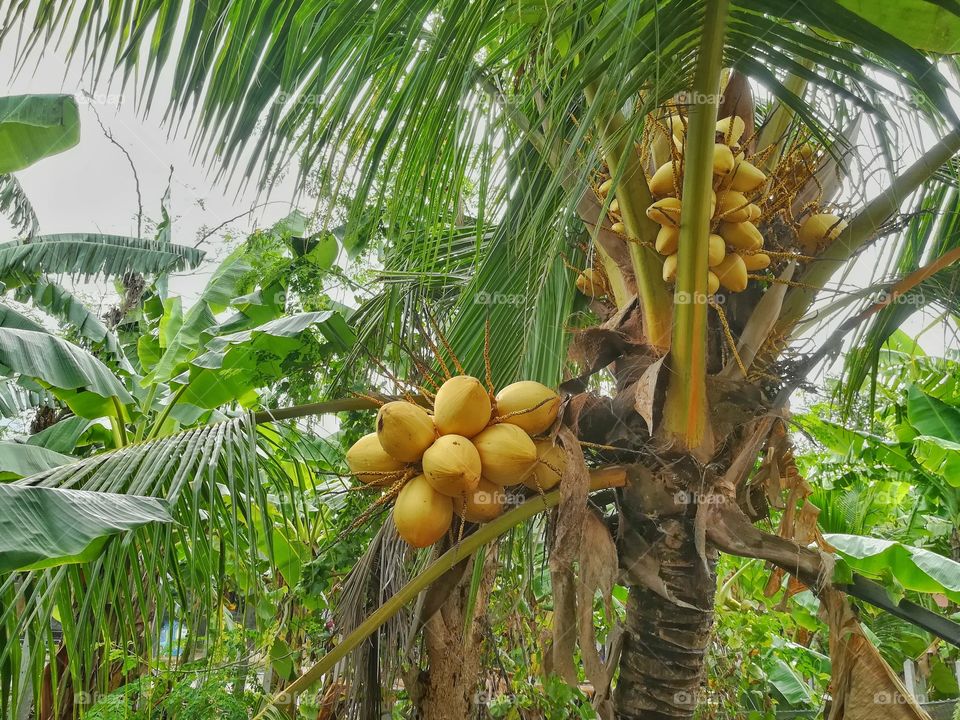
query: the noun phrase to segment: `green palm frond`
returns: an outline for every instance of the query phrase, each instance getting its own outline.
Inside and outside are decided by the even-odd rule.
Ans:
[[[312,492],[312,483],[296,489],[285,469],[274,462],[260,463],[258,447],[265,443],[247,415],[228,421],[192,429],[154,441],[94,456],[17,481],[13,487],[71,489],[160,499],[169,509],[173,524],[153,523],[108,539],[96,557],[82,557],[78,564],[10,573],[0,579],[0,637],[30,639],[29,643],[0,642],[0,668],[21,668],[4,687],[4,705],[15,708],[22,699],[39,696],[45,662],[58,654],[58,646],[50,632],[49,617],[58,617],[62,625],[64,652],[70,661],[55,682],[56,693],[72,693],[71,688],[108,690],[113,657],[132,651],[143,661],[161,656],[159,629],[166,619],[175,620],[187,629],[181,659],[188,659],[211,643],[231,620],[224,606],[236,592],[255,604],[276,568],[275,546],[284,536],[279,506],[292,506],[300,492]]]
[[[16,232],[24,233],[28,238],[33,236],[39,231],[39,221],[29,199],[15,176],[11,174],[0,175],[0,214],[6,215]]]
[[[873,405],[880,354],[887,340],[907,319],[923,308],[941,308],[953,313],[958,307],[956,295],[960,277],[955,265],[944,269],[874,315],[863,327],[859,328],[853,339],[854,350],[846,355],[843,383],[837,388],[842,390],[845,408],[850,409],[865,381],[870,379],[869,400]],[[960,246],[960,194],[956,187],[932,180],[916,195],[915,210],[905,215],[908,219],[903,231],[890,238],[886,254],[887,264],[880,272],[894,280],[904,277]],[[880,295],[881,299],[889,292],[890,283],[885,283]]]
[[[0,243],[0,276],[9,287],[33,273],[60,274],[80,278],[115,277],[127,272],[138,272],[148,274],[160,274],[195,268],[200,263],[205,253],[194,248],[122,236],[87,233],[70,233],[37,236],[28,240]]]

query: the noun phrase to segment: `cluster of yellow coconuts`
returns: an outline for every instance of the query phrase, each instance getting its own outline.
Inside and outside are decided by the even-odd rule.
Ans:
[[[763,252],[764,238],[755,223],[761,218],[762,210],[757,203],[767,182],[765,173],[745,159],[741,143],[746,125],[741,117],[731,116],[717,122],[713,159],[713,186],[711,198],[711,232],[709,237],[707,286],[709,295],[715,293],[722,287],[732,293],[746,290],[750,272],[766,269],[771,263],[771,256]],[[682,203],[679,197],[683,182],[682,157],[685,127],[679,115],[670,115],[666,121],[676,153],[671,159],[659,166],[648,180],[650,192],[656,199],[646,210],[646,215],[660,226],[655,243],[656,250],[665,257],[661,275],[667,284],[676,280]],[[813,255],[836,238],[846,225],[842,219],[830,213],[816,213],[801,222],[797,235],[799,248],[807,255]],[[611,229],[620,234],[625,233],[625,227],[619,219],[619,202],[613,198],[609,210],[614,219]],[[612,188],[612,180],[608,179],[598,187],[600,194],[606,198]]]
[[[447,379],[435,394],[432,413],[416,403],[404,400],[388,402],[378,410],[376,432],[363,436],[348,451],[345,458],[352,474],[365,484],[388,485],[404,480],[394,505],[392,517],[399,535],[409,544],[419,548],[431,545],[446,535],[456,515],[469,522],[489,522],[503,511],[506,487],[521,483],[537,491],[547,491],[559,483],[566,461],[564,450],[549,438],[534,439],[546,432],[557,418],[561,397],[553,390],[535,381],[521,381],[504,387],[493,399],[479,379],[463,374]]]

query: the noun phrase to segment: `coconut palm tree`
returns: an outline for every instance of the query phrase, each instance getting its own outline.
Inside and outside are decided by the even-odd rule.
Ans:
[[[804,487],[790,470],[787,400],[817,364],[835,355],[850,332],[863,332],[863,361],[851,374],[851,388],[870,376],[879,347],[915,306],[896,298],[951,305],[958,242],[953,226],[958,199],[952,158],[960,148],[960,133],[944,72],[960,38],[960,18],[950,4],[912,0],[877,3],[697,0],[544,4],[412,0],[401,5],[361,2],[116,2],[8,5],[1,40],[11,42],[24,29],[23,55],[62,38],[72,59],[136,92],[142,106],[165,105],[168,118],[192,123],[198,149],[221,169],[222,178],[267,185],[295,162],[300,180],[317,192],[326,227],[338,226],[347,249],[380,248],[388,282],[357,314],[359,345],[399,377],[417,377],[416,337],[445,338],[468,373],[484,374],[486,323],[490,328],[490,375],[497,386],[522,377],[559,385],[571,396],[564,421],[582,440],[599,447],[591,462],[627,464],[628,483],[618,491],[617,558],[630,595],[613,706],[619,718],[692,717],[711,628],[717,551],[768,560],[819,591],[831,584],[826,565],[799,535],[763,533],[752,524],[769,514],[763,495]],[[714,292],[709,271],[711,229],[719,229],[710,204],[743,152],[767,181],[751,191],[770,267]],[[648,210],[658,196],[682,198],[674,272],[665,273],[656,238],[669,217]],[[603,297],[585,307],[569,268],[589,262],[602,281]],[[451,703],[427,716],[465,717],[472,680]],[[800,232],[805,220],[828,210],[841,218],[808,237]],[[656,191],[653,171],[677,163],[672,189]],[[731,146],[731,170],[716,169],[717,145]],[[356,362],[344,371],[343,381],[376,373]],[[865,289],[845,280],[852,268],[866,276]],[[567,526],[565,542],[577,544],[581,529]]]

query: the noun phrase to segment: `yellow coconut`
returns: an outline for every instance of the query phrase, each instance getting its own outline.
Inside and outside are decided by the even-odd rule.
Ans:
[[[501,486],[481,478],[477,488],[470,493],[453,498],[454,512],[469,522],[480,523],[489,522],[503,513],[505,494]]]
[[[620,205],[618,199],[614,198],[609,207],[609,212],[612,214],[620,214]]]
[[[491,401],[487,390],[477,378],[465,375],[459,375],[446,380],[439,389],[434,400],[434,424],[441,435],[454,434],[469,438],[478,433],[488,424],[491,418]]]
[[[547,430],[556,419],[561,400],[559,395],[553,390],[538,382],[532,381],[520,381],[504,387],[496,396],[497,415],[505,422],[519,427],[531,435],[537,435]]]
[[[676,190],[675,171],[675,162],[669,161],[660,166],[649,180],[649,189],[652,194],[658,196],[673,196]]]
[[[720,138],[721,142],[730,146],[734,146],[738,145],[745,131],[745,125],[744,120],[740,117],[735,115],[719,120],[716,124],[716,133]]]
[[[481,459],[482,477],[493,483],[503,486],[521,483],[533,469],[537,460],[536,448],[532,439],[519,426],[503,422],[489,427],[475,437],[473,441]]]
[[[612,232],[619,234],[625,234],[626,232],[623,222],[617,221],[612,224],[610,228]]]
[[[434,490],[423,475],[419,475],[409,481],[400,491],[394,504],[393,519],[399,535],[409,544],[418,548],[427,547],[442,538],[452,524],[453,512],[453,502],[451,498],[440,494]]]
[[[716,275],[720,284],[725,288],[733,292],[742,292],[747,286],[748,280],[746,267],[742,257],[735,253],[729,253],[720,264],[710,270]]]
[[[674,253],[665,258],[662,268],[662,277],[665,282],[673,282],[676,278],[678,262],[678,254]]]
[[[717,292],[719,288],[720,283],[718,277],[712,271],[708,271],[707,278],[708,294],[711,295]]]
[[[732,223],[722,222],[718,229],[718,233],[723,237],[727,244],[739,249],[746,250],[755,250],[760,249],[763,245],[763,236],[752,222],[748,222]]]
[[[577,289],[582,293],[590,297],[601,297],[606,294],[606,290],[604,278],[600,272],[593,268],[587,268],[577,277],[576,284]]]
[[[725,176],[732,172],[735,166],[735,158],[729,146],[721,143],[715,144],[713,159],[713,175]]]
[[[679,199],[672,197],[666,197],[651,204],[646,211],[647,216],[659,224],[665,226],[679,227],[680,221],[681,203]]]
[[[418,461],[426,450],[436,438],[436,430],[432,419],[422,407],[406,401],[393,401],[382,406],[378,413],[376,423],[377,435],[383,449],[390,455],[400,461],[410,463]]]
[[[400,471],[405,467],[404,463],[396,459],[383,450],[376,433],[370,433],[360,438],[346,453],[346,461],[352,473],[363,483],[374,483],[383,482],[388,484],[393,480],[399,478]]]
[[[536,441],[535,445],[537,449],[537,462],[532,473],[525,479],[523,484],[533,490],[546,492],[554,488],[561,480],[566,464],[566,453],[563,448],[548,439]]]
[[[613,178],[609,178],[598,186],[598,192],[600,196],[605,198],[609,193],[612,188],[613,184]]]
[[[657,252],[663,255],[669,255],[677,252],[679,237],[679,227],[663,225],[660,229],[657,236],[655,244]]]
[[[717,193],[717,199],[716,216],[726,222],[733,223],[748,221],[750,217],[749,204],[746,198],[742,193],[731,190],[723,190]]]
[[[754,271],[766,269],[770,265],[771,261],[770,256],[764,253],[755,253],[751,254],[746,254],[742,255],[743,260],[747,270],[750,271]]]
[[[444,435],[439,438],[424,452],[422,460],[423,473],[430,485],[439,493],[450,496],[456,496],[473,491],[479,482],[481,471],[481,461],[476,449],[468,438],[458,435]]]
[[[729,180],[729,186],[731,190],[748,193],[759,189],[767,180],[766,175],[759,169],[748,161],[743,160],[738,163],[734,169]]]
[[[762,215],[762,210],[757,204],[751,203],[748,207],[749,215],[749,221],[755,223],[760,219]]]
[[[815,255],[822,245],[833,241],[846,227],[846,222],[835,215],[827,213],[823,213],[810,216],[802,223],[798,233],[799,244],[805,255]]]
[[[723,238],[719,235],[715,234],[710,234],[708,241],[708,266],[712,267],[720,263],[723,259],[726,253],[726,244]]]

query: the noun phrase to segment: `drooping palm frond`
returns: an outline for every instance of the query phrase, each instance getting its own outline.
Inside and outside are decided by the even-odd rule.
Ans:
[[[83,279],[118,276],[126,272],[138,272],[148,274],[160,274],[195,268],[204,256],[204,252],[194,248],[122,236],[85,233],[70,233],[38,236],[28,240],[0,243],[0,276],[7,286],[15,285],[34,273],[61,274]]]
[[[580,124],[570,123],[570,113],[580,112],[584,88],[596,82],[615,92],[614,104],[633,102],[642,91],[643,103],[627,117],[626,135],[639,138],[646,111],[688,86],[704,5],[697,0],[584,2],[547,10],[508,3],[422,0],[397,8],[376,3],[219,2],[184,7],[178,2],[156,2],[140,8],[125,0],[115,0],[79,9],[75,1],[33,12],[26,4],[7,2],[4,41],[29,24],[24,57],[62,34],[72,57],[88,62],[95,77],[106,78],[119,68],[125,83],[141,83],[143,102],[153,103],[159,74],[168,65],[175,70],[167,119],[188,117],[196,128],[196,150],[214,154],[223,167],[237,167],[246,158],[246,174],[264,181],[299,156],[302,178],[315,175],[324,195],[348,198],[353,220],[374,207],[396,231],[445,223],[474,188],[479,219],[487,220],[496,207],[498,157],[504,150],[497,130],[515,125],[486,89],[501,90],[512,110],[545,135],[546,147],[572,161],[581,151],[593,116],[587,110]],[[780,78],[784,71],[801,74],[820,93],[884,116],[884,107],[863,90],[883,91],[873,73],[890,70],[933,112],[952,119],[938,70],[926,56],[864,17],[827,0],[799,3],[744,0],[733,5],[727,56],[794,109],[800,122],[829,133],[832,117],[787,92]],[[172,32],[182,21],[185,30],[179,39]]]
[[[887,252],[888,264],[883,273],[890,280],[880,288],[879,300],[889,297],[895,281],[917,271],[960,247],[960,194],[954,184],[931,181],[917,194],[916,209],[907,215],[904,231],[892,237]],[[871,404],[876,390],[876,380],[881,350],[889,338],[908,318],[924,309],[935,311],[939,308],[953,312],[957,306],[956,297],[960,277],[955,266],[943,269],[893,301],[857,330],[852,339],[854,350],[846,355],[844,381],[842,385],[844,404],[849,410],[865,381],[869,379],[871,383],[869,395]]]
[[[177,657],[185,661],[215,641],[231,621],[226,607],[237,592],[255,603],[277,571],[280,554],[274,555],[275,544],[283,539],[276,502],[292,503],[295,490],[286,471],[273,463],[260,464],[258,447],[263,441],[247,415],[88,458],[17,481],[15,487],[76,489],[162,499],[169,507],[174,524],[152,524],[110,539],[97,556],[72,565],[13,573],[0,578],[0,664],[10,682],[3,684],[3,706],[14,709],[49,689],[64,708],[84,693],[104,692],[120,682],[133,681],[146,665],[124,665],[121,659],[128,651],[147,663],[164,655],[163,644],[185,643]],[[185,627],[183,639],[162,636],[161,629],[168,622]],[[49,617],[60,617],[63,639],[60,645],[50,633]],[[243,587],[232,586],[231,577]]]
[[[39,221],[31,203],[14,175],[13,174],[0,175],[0,214],[6,215],[16,232],[24,233],[28,238],[33,236],[39,231]]]

